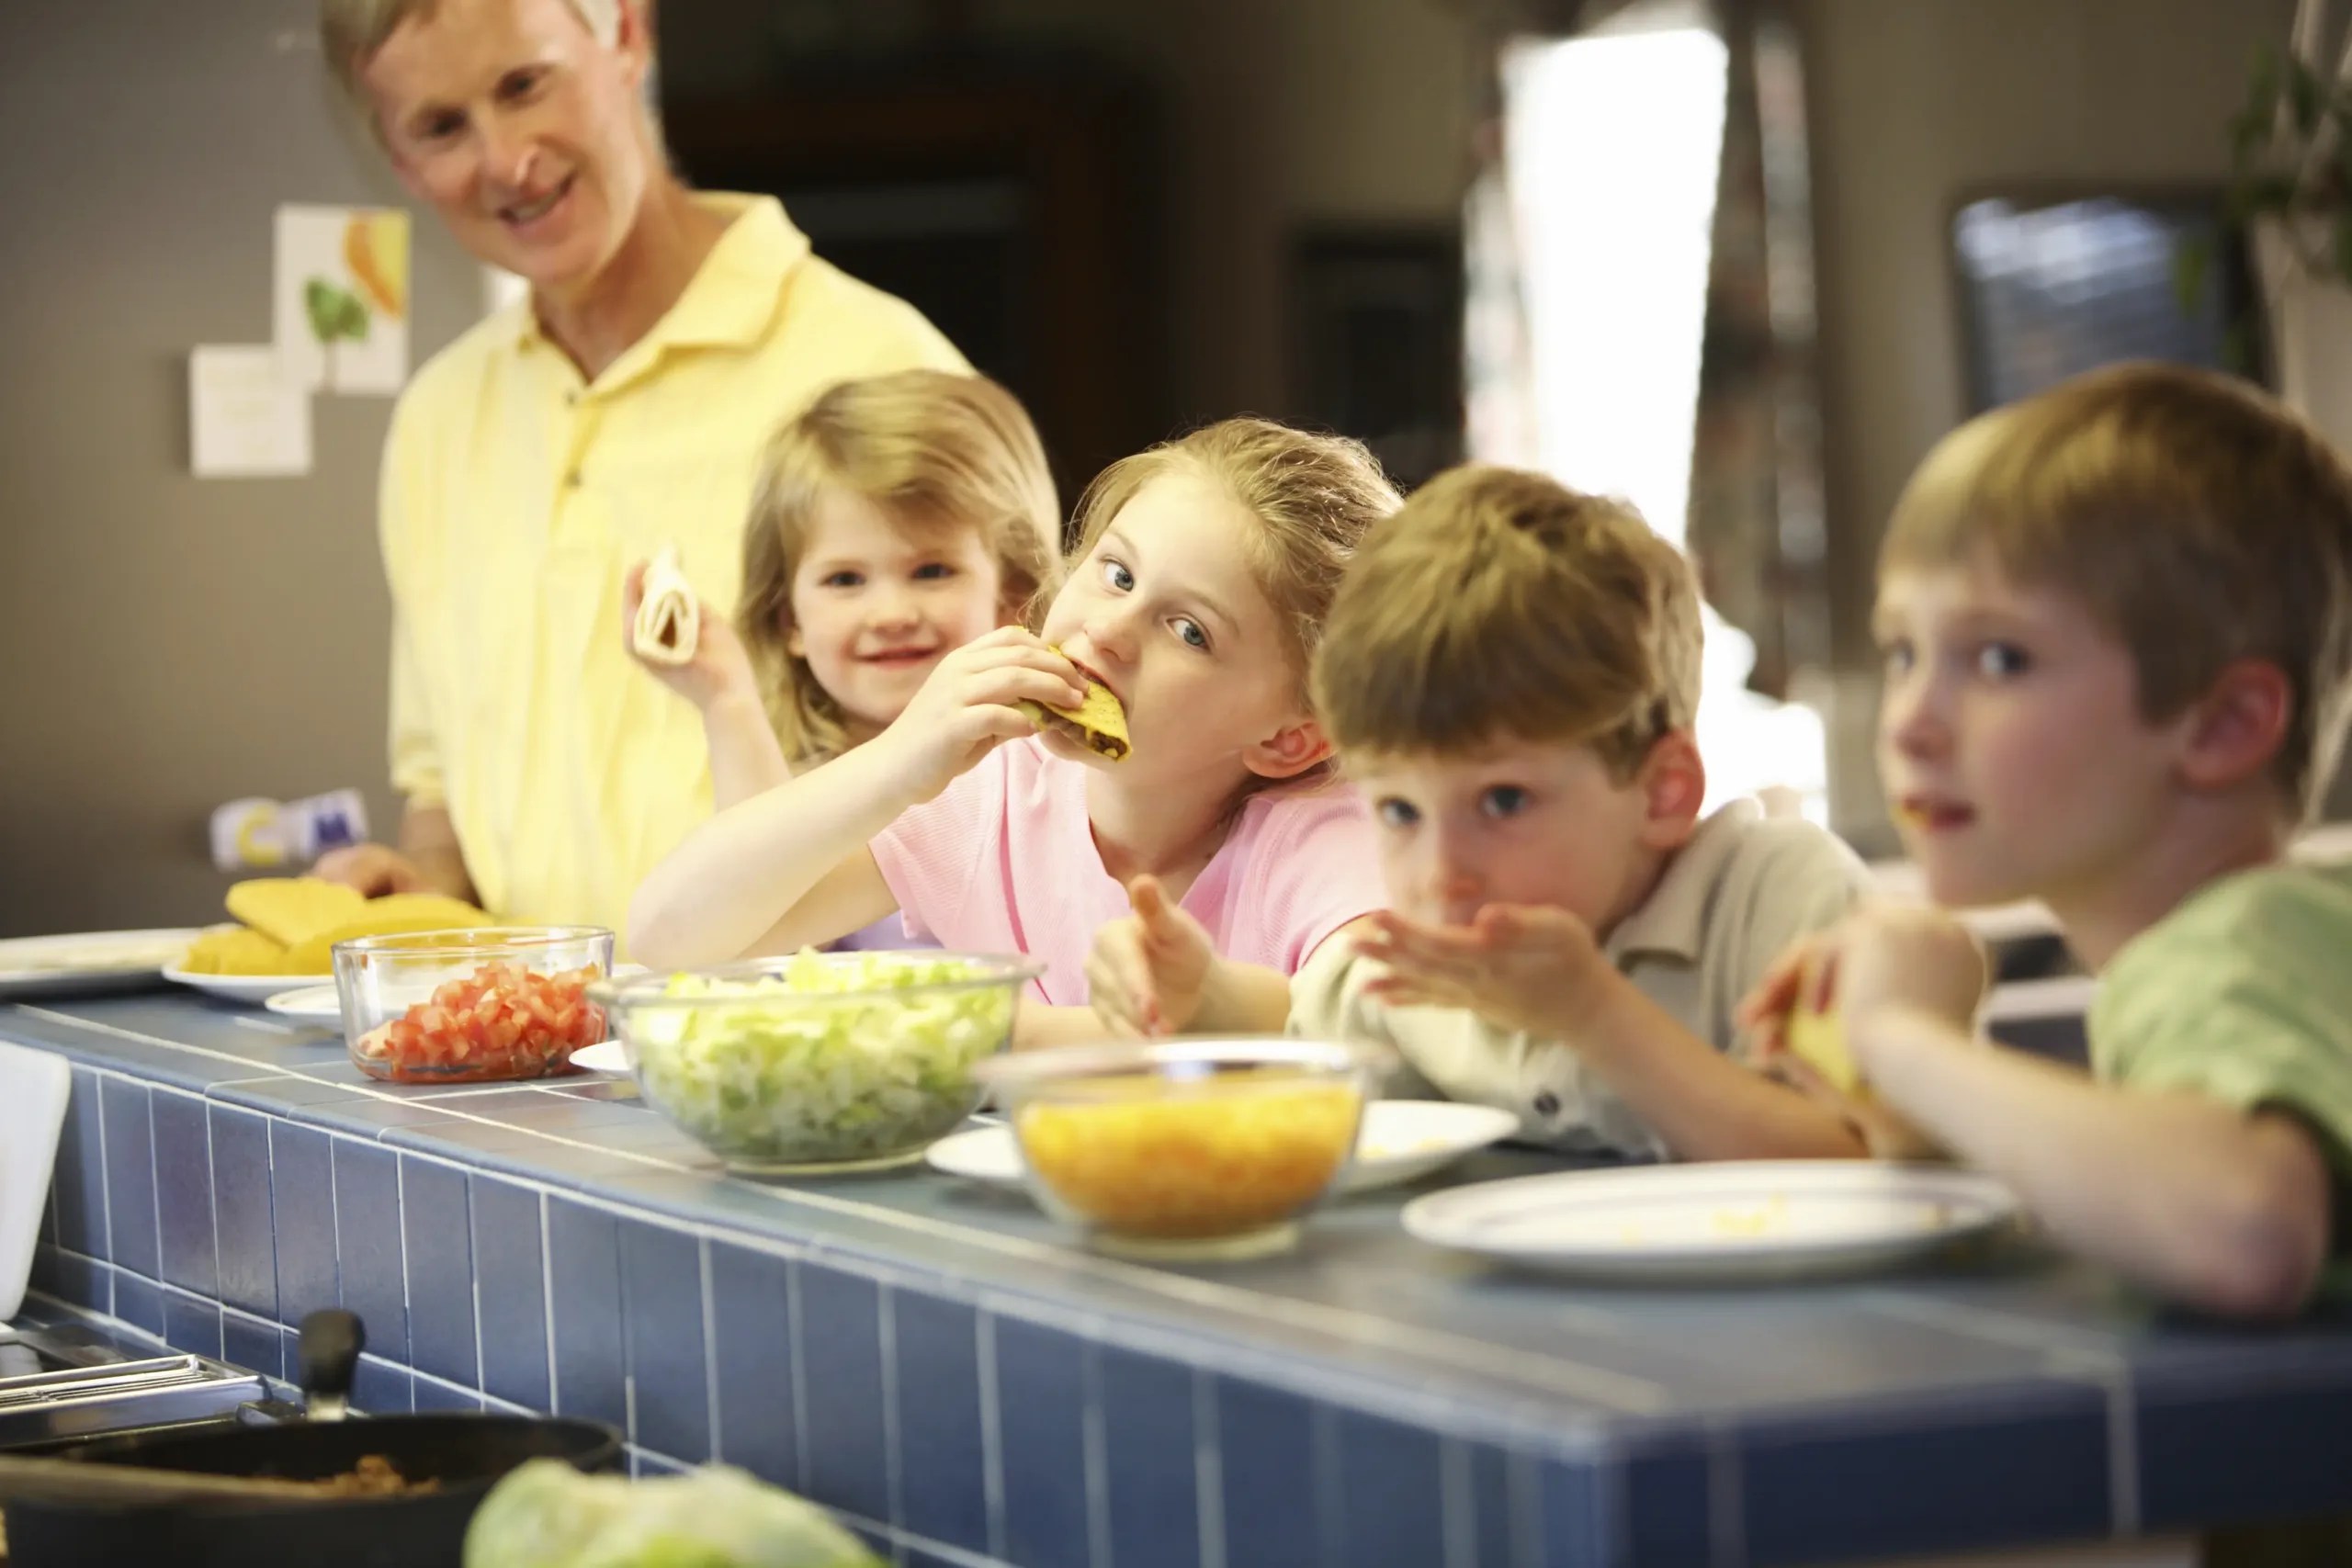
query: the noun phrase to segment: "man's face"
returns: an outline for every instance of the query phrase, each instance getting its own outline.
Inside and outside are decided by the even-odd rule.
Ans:
[[[520,276],[543,293],[560,299],[584,292],[619,252],[641,208],[656,157],[640,100],[650,58],[640,14],[626,6],[616,39],[601,41],[568,0],[442,0],[435,9],[402,23],[366,63],[359,76],[392,163],[411,194],[430,205],[471,255]]]

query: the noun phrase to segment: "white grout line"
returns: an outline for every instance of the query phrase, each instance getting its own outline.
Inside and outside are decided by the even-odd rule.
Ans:
[[[976,1350],[979,1384],[985,1509],[990,1553],[1001,1558],[1007,1552],[1007,1540],[1002,1450],[1001,1392],[996,1356],[994,1314],[983,1309],[975,1309]]]
[[[1351,1568],[1339,1557],[1345,1519],[1345,1494],[1340,1469],[1336,1408],[1317,1404],[1309,1409],[1310,1505],[1314,1510],[1322,1568]]]
[[[395,1179],[396,1234],[399,1247],[401,1283],[402,1302],[404,1362],[413,1370],[415,1364],[415,1317],[406,1248],[405,1224],[406,1206],[405,1180],[406,1168],[397,1150],[386,1150],[391,1155]],[[338,1251],[341,1237],[338,1231]]]
[[[483,1314],[481,1282],[481,1248],[475,1218],[474,1188],[469,1173],[466,1179],[465,1214],[467,1228],[467,1247],[473,1314],[474,1379],[477,1385],[487,1385],[486,1355],[483,1345]]]
[[[1448,1332],[1402,1324],[1340,1307],[1267,1294],[1240,1287],[1106,1258],[1087,1251],[1034,1242],[829,1194],[737,1181],[738,1187],[786,1206],[862,1219],[869,1224],[978,1248],[1028,1263],[1048,1263],[1185,1303],[1329,1335],[1367,1348],[1406,1351],[1464,1371],[1607,1407],[1619,1414],[1659,1414],[1671,1404],[1665,1387],[1651,1381],[1559,1357],[1539,1358]],[[702,1168],[451,1111],[443,1113],[503,1130],[528,1132],[556,1145],[626,1158],[660,1168],[691,1174]],[[149,1044],[243,1064],[245,1059],[27,1007],[26,1012]],[[405,1099],[360,1088],[356,1093],[401,1104]]]
[[[722,1390],[718,1367],[714,1274],[710,1238],[707,1235],[695,1236],[699,1280],[702,1337],[706,1386],[709,1455],[711,1462],[723,1462],[721,1411]]]
[[[876,1289],[877,1338],[885,1442],[886,1505],[891,1525],[902,1528],[906,1516],[903,1496],[904,1486],[896,1326],[896,1292],[885,1284]]]
[[[98,1135],[99,1211],[98,1217],[102,1243],[109,1261],[114,1251],[111,1213],[110,1174],[108,1168],[104,1112],[104,1077],[93,1072],[93,1091],[96,1098],[96,1118]]]
[[[1194,1469],[1196,1494],[1196,1523],[1200,1568],[1227,1568],[1225,1529],[1221,1442],[1218,1433],[1218,1415],[1215,1381],[1205,1370],[1195,1368],[1191,1371],[1192,1408],[1194,1429]]]
[[[153,1201],[153,1213],[155,1224],[155,1277],[159,1283],[164,1280],[164,1270],[162,1258],[160,1179],[156,1172],[155,1140],[153,1119],[153,1085],[147,1085],[148,1092],[142,1097],[146,1109],[149,1136],[148,1182]]]
[[[1745,1533],[1745,1470],[1741,1450],[1729,1420],[1716,1419],[1707,1422],[1706,1441],[1707,1503],[1712,1568],[1743,1568],[1748,1560]],[[1625,1467],[1615,1460],[1609,1461],[1622,1472]],[[1630,1518],[1629,1506],[1623,1517]]]
[[[1475,1513],[1476,1501],[1469,1446],[1457,1438],[1440,1438],[1439,1459],[1441,1511],[1445,1568],[1479,1568]]]
[[[802,1317],[803,1306],[798,1261],[786,1260],[786,1278],[788,1315],[788,1345],[791,1382],[796,1490],[806,1496],[809,1490],[811,1437],[808,1416],[807,1379]]]
[[[1080,1340],[1082,1455],[1089,1529],[1090,1553],[1093,1568],[1114,1568],[1111,1529],[1107,1449],[1099,1342]]]
[[[552,1277],[551,1225],[549,1216],[549,1194],[543,1190],[538,1194],[538,1213],[540,1233],[545,1352],[548,1359],[548,1408],[551,1413],[562,1414],[558,1378],[554,1315],[555,1297]]]

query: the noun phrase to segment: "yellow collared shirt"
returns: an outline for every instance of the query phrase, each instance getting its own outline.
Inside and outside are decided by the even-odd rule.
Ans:
[[[712,807],[707,753],[696,712],[637,668],[623,649],[620,602],[626,568],[674,542],[687,577],[707,603],[730,613],[740,592],[741,540],[760,452],[775,426],[840,379],[914,367],[968,368],[955,348],[915,309],[820,261],[774,198],[703,195],[730,224],[671,311],[592,384],[537,329],[527,301],[488,318],[424,366],[397,403],[382,466],[379,529],[394,611],[390,718],[391,781],[413,805],[447,807],[482,905],[508,920],[621,925],[636,885]]]

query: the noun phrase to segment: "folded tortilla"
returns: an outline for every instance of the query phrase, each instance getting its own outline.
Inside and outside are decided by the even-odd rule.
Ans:
[[[1022,701],[1017,706],[1041,731],[1049,729],[1063,733],[1113,761],[1123,760],[1130,750],[1125,713],[1117,697],[1106,687],[1089,677],[1084,700],[1077,709],[1052,707],[1032,701]]]
[[[643,595],[632,629],[632,644],[639,656],[655,662],[681,666],[692,659],[699,637],[698,599],[681,570],[675,546],[665,547],[648,567],[643,582]]]

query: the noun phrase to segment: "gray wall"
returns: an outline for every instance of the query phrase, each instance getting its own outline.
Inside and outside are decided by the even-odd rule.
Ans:
[[[0,7],[0,335],[13,364],[0,400],[0,934],[216,919],[224,879],[210,869],[201,829],[211,807],[243,794],[288,796],[348,784],[368,787],[372,809],[390,814],[383,751],[388,608],[374,542],[374,483],[389,400],[322,397],[314,402],[316,469],[309,478],[196,481],[187,472],[187,351],[196,344],[267,342],[273,209],[279,201],[396,201],[399,191],[338,125],[312,39],[313,0],[17,0]],[[479,271],[420,222],[413,340],[419,355],[454,336],[479,307]]]

